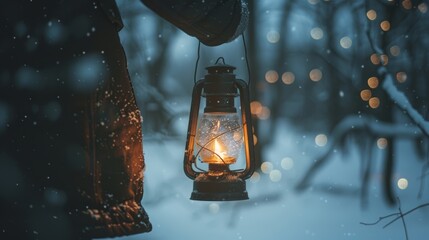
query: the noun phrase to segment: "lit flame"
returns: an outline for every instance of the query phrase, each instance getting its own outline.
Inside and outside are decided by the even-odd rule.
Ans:
[[[224,160],[226,157],[226,151],[225,147],[221,142],[216,139],[214,139],[214,148],[213,150],[214,154],[214,159],[218,160],[216,161],[220,161],[224,162]],[[220,121],[217,121],[216,127],[214,130],[214,132],[218,132],[220,128]]]
[[[209,141],[210,142],[202,147],[206,149],[206,150],[203,157],[203,162],[211,164],[231,164],[235,163],[235,157],[230,156],[229,147],[228,143],[227,145],[228,140],[226,140],[226,142],[223,141],[219,138],[226,133],[222,133],[221,121],[217,121],[211,131],[211,135],[213,136],[214,135],[213,139]]]
[[[226,156],[226,154],[225,147],[215,139],[214,142],[214,151],[217,158],[223,158],[218,160],[220,160],[224,159]]]

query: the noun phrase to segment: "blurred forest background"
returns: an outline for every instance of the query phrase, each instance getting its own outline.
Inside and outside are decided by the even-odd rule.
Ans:
[[[429,172],[429,124],[428,120],[429,86],[429,2],[420,0],[249,0],[250,22],[245,35],[250,64],[250,77],[247,72],[243,42],[241,38],[218,47],[201,46],[201,59],[198,66],[197,77],[203,78],[206,66],[214,63],[217,57],[224,56],[226,63],[237,67],[238,78],[251,79],[252,111],[256,128],[258,161],[261,167],[259,173],[268,171],[273,167],[268,162],[272,144],[282,139],[273,137],[280,129],[293,127],[300,139],[308,137],[316,147],[310,158],[311,164],[298,176],[294,189],[299,192],[309,188],[332,192],[332,185],[314,182],[314,178],[332,163],[332,153],[341,152],[346,160],[350,150],[359,161],[360,182],[356,189],[346,186],[336,185],[334,193],[339,194],[355,193],[363,207],[367,206],[371,182],[377,181],[383,186],[377,189],[385,204],[395,206],[397,192],[407,188],[409,181],[417,182],[419,191],[415,198],[426,196],[429,190],[424,188]],[[144,142],[175,141],[184,147],[197,51],[198,41],[188,36],[152,13],[137,0],[118,2],[125,24],[121,37],[129,62],[129,69],[138,101],[144,120]],[[401,178],[394,173],[400,161],[417,167],[413,179]],[[412,151],[410,159],[396,157],[400,151]],[[290,163],[290,159],[279,159],[279,164],[286,168]],[[380,163],[380,174],[376,175],[375,157]],[[406,138],[410,143],[406,149],[402,148],[401,143]]]

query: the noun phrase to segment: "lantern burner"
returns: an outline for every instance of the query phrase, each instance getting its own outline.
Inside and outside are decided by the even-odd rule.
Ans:
[[[207,173],[200,173],[195,180],[193,184],[193,191],[190,198],[191,200],[212,201],[225,201],[244,200],[249,199],[248,194],[246,190],[246,186],[245,181],[236,174],[235,174],[228,169],[227,174],[223,174],[219,176],[211,176],[210,171]],[[228,168],[228,165],[225,166]]]

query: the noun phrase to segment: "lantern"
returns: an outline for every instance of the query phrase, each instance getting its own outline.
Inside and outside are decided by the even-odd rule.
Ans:
[[[248,199],[245,180],[251,176],[255,169],[253,136],[251,119],[248,84],[244,81],[236,78],[233,72],[235,67],[225,64],[223,58],[219,58],[214,65],[206,68],[208,72],[204,78],[195,83],[193,91],[187,139],[184,161],[184,170],[186,175],[194,181],[191,200],[221,201],[240,200]],[[235,165],[244,145],[246,164],[244,169],[232,169],[229,167]],[[200,102],[202,96],[206,98],[204,111],[200,115]],[[235,107],[236,97],[240,100],[239,110]],[[199,167],[198,164],[204,164],[206,167]]]

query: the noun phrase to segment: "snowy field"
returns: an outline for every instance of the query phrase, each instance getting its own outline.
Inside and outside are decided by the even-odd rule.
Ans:
[[[144,146],[147,168],[145,174],[145,194],[143,202],[153,225],[153,230],[149,233],[119,238],[126,240],[139,239],[158,240],[181,239],[202,239],[206,240],[231,239],[257,240],[264,239],[292,239],[296,240],[317,239],[327,240],[348,239],[366,239],[401,240],[405,238],[402,222],[397,221],[383,230],[383,226],[390,218],[374,226],[364,226],[359,222],[373,222],[382,216],[398,212],[398,206],[388,207],[384,202],[381,190],[380,175],[381,157],[372,159],[377,167],[371,176],[367,208],[362,208],[360,198],[359,155],[352,152],[348,155],[336,154],[330,161],[314,178],[313,183],[321,183],[335,189],[338,185],[350,190],[343,194],[318,190],[315,186],[302,193],[295,192],[294,187],[314,158],[322,153],[325,147],[315,144],[315,137],[318,133],[304,136],[293,131],[293,126],[283,124],[276,133],[274,144],[268,149],[264,149],[265,161],[270,162],[260,174],[259,178],[252,178],[247,183],[250,200],[230,202],[202,202],[188,200],[192,189],[192,181],[185,176],[182,169],[183,153],[185,139],[172,141],[155,141],[147,139]],[[429,201],[427,188],[422,199],[417,199],[419,180],[415,173],[420,173],[421,163],[413,153],[410,142],[400,141],[396,154],[400,159],[395,167],[394,181],[395,185],[395,193],[401,200],[401,207],[404,212]],[[429,206],[418,210],[405,217],[410,240],[428,239]],[[402,190],[396,184],[400,178],[408,179],[408,187]],[[379,154],[383,154],[383,150],[379,150]]]

